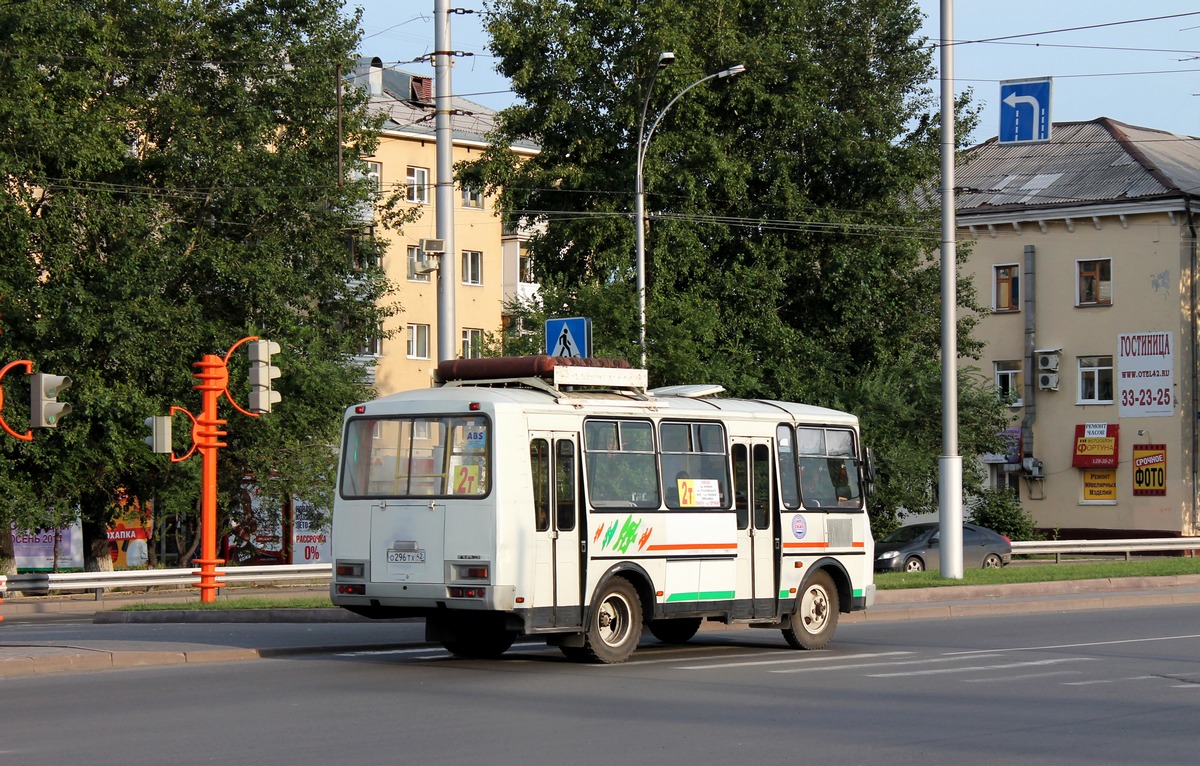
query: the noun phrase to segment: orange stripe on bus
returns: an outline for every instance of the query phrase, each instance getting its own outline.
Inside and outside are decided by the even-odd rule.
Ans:
[[[785,542],[783,545],[784,548],[829,548],[829,542]]]

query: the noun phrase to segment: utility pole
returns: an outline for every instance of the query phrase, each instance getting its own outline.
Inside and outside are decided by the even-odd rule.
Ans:
[[[436,172],[435,195],[436,237],[445,243],[438,270],[437,309],[437,357],[439,361],[456,359],[458,346],[455,299],[456,289],[456,249],[454,239],[454,205],[453,156],[451,68],[454,54],[450,47],[449,0],[435,0],[435,49],[433,56],[435,75],[435,116]]]
[[[939,494],[940,570],[943,578],[963,579],[962,521],[962,458],[958,453],[956,292],[957,284],[955,187],[955,127],[953,53],[953,0],[941,0],[940,40],[941,86],[941,200],[942,210],[941,277],[943,452],[939,459]]]

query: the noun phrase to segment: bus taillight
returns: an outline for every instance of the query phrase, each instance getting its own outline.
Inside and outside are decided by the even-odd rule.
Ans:
[[[453,598],[485,598],[485,588],[481,587],[456,587],[449,587],[449,595]]]
[[[346,563],[338,563],[335,569],[336,575],[340,577],[352,577],[359,578],[363,577],[364,571],[364,567],[362,563],[344,564]]]
[[[365,584],[356,584],[352,585],[342,584],[337,585],[337,591],[339,594],[352,595],[365,595]]]

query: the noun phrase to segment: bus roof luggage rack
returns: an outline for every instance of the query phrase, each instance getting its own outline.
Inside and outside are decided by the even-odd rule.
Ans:
[[[522,384],[542,388],[549,386],[556,390],[566,386],[632,391],[644,397],[648,378],[646,370],[631,368],[627,361],[620,359],[565,357],[540,355],[534,356],[482,358],[446,360],[439,362],[435,375],[436,381],[443,384],[468,384],[481,385]]]

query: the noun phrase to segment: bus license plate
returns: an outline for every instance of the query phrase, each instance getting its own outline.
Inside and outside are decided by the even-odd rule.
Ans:
[[[425,550],[397,550],[389,549],[387,552],[387,561],[389,564],[396,563],[425,563]]]

